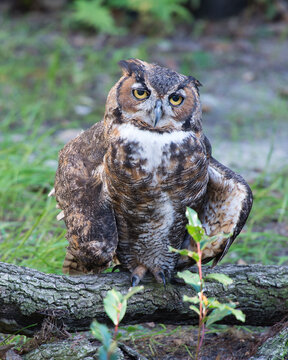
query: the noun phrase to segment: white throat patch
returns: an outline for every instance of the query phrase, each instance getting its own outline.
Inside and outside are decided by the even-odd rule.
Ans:
[[[171,133],[160,133],[142,130],[135,126],[131,124],[122,124],[119,128],[120,138],[121,138],[130,142],[136,141],[142,147],[143,151],[142,156],[147,159],[147,163],[145,167],[146,171],[152,171],[156,169],[161,163],[163,158],[162,154],[165,146],[169,145],[172,143],[176,144],[180,144],[186,139],[193,136],[193,134],[183,131],[174,131]]]

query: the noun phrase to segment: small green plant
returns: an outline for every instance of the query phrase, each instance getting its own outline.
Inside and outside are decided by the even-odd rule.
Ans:
[[[76,0],[74,6],[74,11],[71,17],[72,22],[77,22],[85,25],[95,29],[103,33],[114,34],[119,33],[119,28],[118,30],[116,26],[112,15],[108,7],[103,4],[105,2],[102,0]]]
[[[194,274],[187,270],[182,272],[178,272],[178,276],[184,280],[186,284],[191,285],[196,291],[197,295],[193,297],[184,296],[183,300],[192,303],[189,308],[199,314],[199,320],[197,346],[195,358],[197,360],[199,359],[199,355],[203,342],[205,334],[205,326],[207,327],[229,315],[234,315],[239,320],[243,322],[245,321],[245,316],[241,310],[236,309],[236,304],[232,302],[223,304],[214,298],[207,298],[204,292],[204,284],[205,284],[202,271],[202,253],[208,243],[214,241],[218,236],[209,237],[206,235],[201,223],[196,212],[190,208],[187,208],[186,215],[188,222],[187,229],[189,234],[192,236],[196,243],[197,247],[197,252],[193,252],[185,249],[182,250],[172,249],[171,250],[184,256],[188,256],[194,259],[197,265],[198,273]],[[205,276],[205,279],[213,279],[221,283],[226,286],[232,283],[232,280],[224,274],[212,273]]]
[[[159,25],[158,27],[164,29],[169,32],[173,29],[173,21],[177,18],[183,21],[192,21],[192,15],[185,6],[187,0],[148,0],[144,1],[130,0],[76,0],[74,4],[74,11],[69,17],[68,21],[93,28],[97,31],[108,34],[123,34],[128,31],[126,27],[119,27],[115,20],[123,18],[127,28],[127,24],[140,23],[145,27],[145,25],[149,27]],[[128,20],[129,13],[133,14]],[[117,13],[117,19],[115,15]]]
[[[126,312],[127,308],[127,302],[129,298],[139,291],[143,290],[144,286],[140,286],[129,289],[127,295],[123,295],[118,291],[113,289],[109,291],[104,299],[104,307],[105,311],[108,316],[112,321],[114,325],[114,332],[112,336],[107,326],[99,323],[98,321],[94,320],[91,325],[91,330],[94,337],[102,343],[102,345],[99,350],[98,357],[99,355],[99,360],[117,360],[117,341],[121,335],[118,332],[119,324],[123,318]]]

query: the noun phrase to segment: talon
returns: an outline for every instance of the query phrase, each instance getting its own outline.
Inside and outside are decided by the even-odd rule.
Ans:
[[[160,271],[158,274],[162,280],[164,287],[165,291],[166,289],[166,280],[165,275],[163,271]]]
[[[163,283],[165,290],[166,288],[166,278],[164,273],[161,269],[160,271],[155,270],[152,272],[155,278],[155,280],[159,283]]]
[[[119,270],[119,272],[123,271],[123,272],[127,271],[126,272],[128,271],[124,268],[123,267],[121,264],[118,264],[114,266],[112,270],[112,273],[118,270]]]
[[[134,287],[138,285],[140,281],[140,280],[139,276],[135,275],[133,275],[131,279],[131,283],[132,287]]]

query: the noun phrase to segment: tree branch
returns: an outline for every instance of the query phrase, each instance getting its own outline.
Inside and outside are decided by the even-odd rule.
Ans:
[[[0,333],[13,333],[17,331],[22,334],[31,335],[41,328],[43,321],[48,318],[70,332],[88,330],[91,322],[95,318],[100,322],[111,323],[104,311],[103,300],[108,290],[114,288],[123,293],[127,292],[130,285],[130,275],[126,273],[116,273],[70,277],[50,274],[45,274],[35,270],[4,263],[0,263]],[[209,297],[215,297],[221,302],[233,301],[239,303],[238,307],[246,314],[246,324],[257,325],[271,325],[281,320],[288,312],[288,267],[254,265],[246,266],[224,265],[212,270],[205,266],[204,274],[214,272],[224,273],[233,279],[233,283],[226,288],[221,284],[215,281],[207,281],[205,287],[205,294]],[[158,322],[180,324],[197,324],[198,320],[197,315],[189,308],[189,304],[182,301],[183,295],[194,296],[195,294],[191,287],[181,284],[168,284],[165,290],[162,284],[146,283],[144,291],[136,294],[129,301],[127,311],[122,323]],[[222,322],[227,324],[236,323],[234,317],[225,317]]]

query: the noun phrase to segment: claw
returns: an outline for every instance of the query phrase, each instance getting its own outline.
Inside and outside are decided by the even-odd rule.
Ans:
[[[120,264],[115,265],[112,269],[112,273],[118,270],[120,271],[118,272],[127,272],[127,269],[123,268],[124,267]]]
[[[133,275],[131,279],[131,283],[132,287],[134,287],[138,285],[140,281],[140,280],[139,276],[135,275]]]
[[[121,266],[119,265],[115,265],[112,269],[112,273],[113,273],[117,270],[120,270]]]
[[[158,274],[162,280],[164,287],[165,291],[166,289],[166,280],[165,275],[163,271],[160,271]]]

